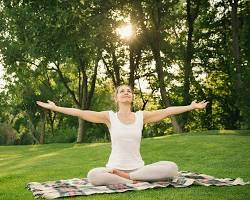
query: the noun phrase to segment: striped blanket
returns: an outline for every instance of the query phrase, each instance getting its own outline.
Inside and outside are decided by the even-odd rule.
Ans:
[[[42,198],[53,199],[61,197],[75,196],[84,195],[88,195],[104,193],[112,193],[129,191],[134,190],[143,190],[151,188],[155,188],[172,186],[177,188],[180,187],[187,187],[191,185],[216,186],[228,186],[243,185],[250,184],[250,181],[245,182],[240,178],[233,179],[229,178],[217,178],[205,174],[201,174],[187,171],[181,171],[179,176],[177,178],[170,180],[154,182],[141,182],[133,184],[132,183],[122,184],[115,184],[104,186],[94,186],[90,183],[89,183],[87,178],[75,178],[66,180],[50,181],[41,183],[35,182],[31,182],[26,185],[26,188],[32,192],[35,198]]]

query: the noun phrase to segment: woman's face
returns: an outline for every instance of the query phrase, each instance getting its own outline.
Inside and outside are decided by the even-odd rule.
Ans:
[[[126,86],[123,86],[119,87],[119,88],[116,95],[116,102],[127,103],[132,103],[133,99],[133,94],[130,88],[131,87]]]

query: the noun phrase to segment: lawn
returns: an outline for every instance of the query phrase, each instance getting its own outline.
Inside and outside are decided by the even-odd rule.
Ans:
[[[25,200],[34,199],[32,193],[24,188],[26,184],[33,181],[37,182],[78,177],[85,177],[88,171],[92,168],[105,165],[111,150],[110,143],[86,143],[82,144],[54,144],[38,145],[16,146],[0,146],[0,200]],[[146,164],[163,160],[168,160],[176,162],[180,170],[186,170],[208,174],[221,178],[231,177],[232,178],[241,177],[246,181],[250,181],[250,131],[208,131],[204,132],[195,132],[184,134],[142,139],[141,154]],[[175,188],[171,187],[165,188],[150,189],[141,191],[131,191],[123,193],[90,195],[71,198],[76,200],[81,199],[88,200],[111,199],[131,199],[135,200],[144,199],[169,199],[182,200],[187,199],[191,200],[222,199],[230,200],[243,199],[250,199],[250,184],[245,186],[219,187],[192,186],[187,188]]]

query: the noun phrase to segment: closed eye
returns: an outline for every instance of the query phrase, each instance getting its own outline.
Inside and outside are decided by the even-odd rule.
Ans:
[[[120,92],[121,94],[121,92],[125,92],[126,91],[122,89]],[[128,89],[127,92],[131,93],[131,90]]]

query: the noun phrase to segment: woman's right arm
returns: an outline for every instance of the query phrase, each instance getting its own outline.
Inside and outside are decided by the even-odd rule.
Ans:
[[[74,108],[70,108],[64,107],[56,106],[54,102],[50,101],[47,102],[49,103],[40,102],[42,101],[37,101],[37,104],[42,107],[53,111],[63,113],[69,115],[76,116],[84,120],[95,123],[104,123],[108,125],[109,124],[109,120],[108,111],[97,112],[88,110],[82,110]]]

